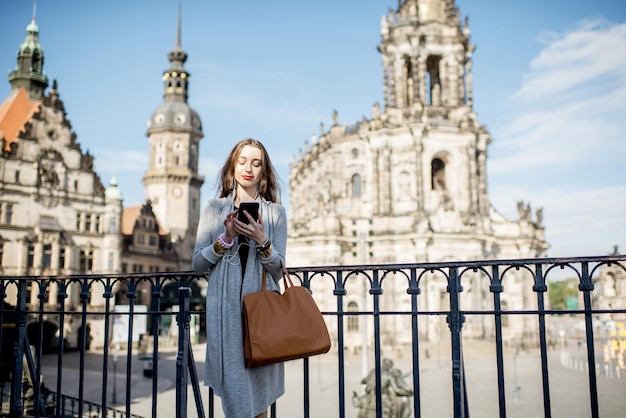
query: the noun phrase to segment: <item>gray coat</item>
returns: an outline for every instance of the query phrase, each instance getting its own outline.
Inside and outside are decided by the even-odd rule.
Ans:
[[[227,214],[234,210],[232,196],[210,200],[201,214],[192,263],[193,270],[197,273],[209,272],[206,304],[207,316],[207,344],[205,378],[205,385],[212,387],[221,400],[226,418],[240,418],[253,417],[264,411],[279,397],[284,393],[284,367],[282,363],[256,368],[247,369],[244,364],[242,326],[242,296],[260,290],[262,269],[268,272],[267,287],[271,289],[278,289],[278,282],[282,276],[281,263],[285,263],[287,232],[287,220],[284,206],[263,200],[259,200],[265,231],[273,246],[269,258],[262,258],[254,247],[254,241],[249,251],[245,276],[242,283],[241,266],[236,244],[221,257],[213,251],[213,243],[225,229],[223,222]]]

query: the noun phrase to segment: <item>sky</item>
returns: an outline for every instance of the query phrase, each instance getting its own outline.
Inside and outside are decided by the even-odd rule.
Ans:
[[[620,254],[626,251],[626,0],[530,0],[520,1],[456,0],[462,17],[468,16],[472,43],[477,46],[473,59],[474,110],[493,138],[488,150],[488,182],[490,199],[495,209],[510,219],[518,219],[517,201],[525,201],[535,210],[542,208],[549,257],[605,255],[618,245]],[[189,56],[184,68],[191,74],[189,103],[202,117],[204,137],[200,144],[200,174],[205,176],[202,200],[216,196],[216,174],[234,144],[248,135],[261,140],[269,151],[283,184],[283,203],[288,206],[289,165],[320,125],[331,126],[333,110],[337,110],[340,124],[348,124],[370,116],[373,103],[382,103],[382,60],[376,48],[380,41],[380,18],[397,5],[396,0],[236,1],[182,0],[182,46]],[[176,44],[178,0],[89,1],[79,0],[39,0],[36,5],[36,20],[45,57],[44,70],[50,80],[57,79],[59,93],[82,149],[95,155],[95,168],[106,187],[114,175],[123,193],[125,207],[143,202],[142,176],[148,165],[147,121],[163,97],[162,73],[170,66],[166,55]],[[33,0],[0,0],[0,69],[6,75],[16,67],[16,55],[33,13]],[[0,98],[7,98],[10,88],[7,78],[0,80]]]

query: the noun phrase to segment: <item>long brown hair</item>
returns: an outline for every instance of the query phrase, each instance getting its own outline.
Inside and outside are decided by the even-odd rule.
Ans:
[[[234,171],[241,152],[244,147],[248,145],[255,147],[261,150],[262,156],[262,164],[261,179],[258,186],[259,196],[269,201],[276,203],[280,203],[280,187],[278,183],[278,177],[265,148],[260,141],[252,138],[245,138],[235,145],[228,156],[225,163],[220,172],[219,179],[219,186],[220,192],[219,197],[226,197],[233,193],[235,185]]]

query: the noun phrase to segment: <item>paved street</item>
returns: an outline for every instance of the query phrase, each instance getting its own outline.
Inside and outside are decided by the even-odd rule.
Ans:
[[[505,378],[507,418],[526,418],[543,417],[542,381],[538,351],[530,350],[513,357],[511,352],[505,352]],[[470,416],[483,418],[498,417],[498,396],[496,376],[495,349],[488,343],[465,340],[464,344]],[[561,365],[561,349],[550,351],[549,366],[550,400],[552,417],[587,417],[591,416],[587,373],[584,369]],[[435,418],[452,416],[451,364],[444,356],[449,356],[449,347],[434,345],[422,347],[420,385],[422,417]],[[311,417],[339,417],[337,355],[331,354],[311,358]],[[286,364],[286,394],[277,402],[278,417],[296,418],[304,416],[303,407],[302,361],[295,361]],[[622,417],[626,406],[626,375],[623,379],[609,378],[598,372],[598,385],[600,417]],[[159,377],[158,417],[175,417],[175,352],[161,353]],[[145,417],[151,417],[151,379],[141,376],[142,363],[136,361],[132,383],[132,413]],[[353,391],[362,394],[361,375],[361,357],[347,357],[346,368],[346,417],[357,417],[357,412],[351,401]],[[101,379],[96,372],[86,372],[85,399],[99,402],[101,395]],[[126,382],[121,363],[117,375],[118,402],[123,403]],[[76,387],[77,375],[65,369],[64,378],[64,392],[72,396],[70,388]],[[396,357],[391,359],[406,375],[411,373],[410,359]],[[195,346],[194,353],[200,375],[203,369],[204,346]],[[189,417],[196,417],[192,390],[189,390]],[[208,411],[208,389],[202,385],[205,412]],[[54,381],[49,364],[44,370],[48,384]],[[221,408],[216,397],[215,418],[223,418]],[[112,388],[112,375],[109,371],[109,388]],[[581,355],[579,351],[571,351],[572,356]],[[71,367],[72,360],[67,359],[66,366]],[[424,354],[427,348],[429,352],[429,358]],[[410,375],[406,381],[411,384]]]

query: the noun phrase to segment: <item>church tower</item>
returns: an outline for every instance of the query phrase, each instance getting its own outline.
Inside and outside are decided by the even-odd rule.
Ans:
[[[491,141],[490,133],[478,121],[473,108],[472,55],[475,48],[471,43],[468,19],[462,20],[453,0],[399,0],[397,7],[381,18],[381,39],[377,49],[381,53],[383,73],[382,86],[383,107],[373,104],[371,118],[341,125],[338,111],[333,112],[332,125],[313,137],[290,165],[289,266],[388,264],[544,257],[547,247],[540,208],[534,217],[529,204],[518,201],[519,219],[510,221],[496,211],[489,200],[487,184],[487,148]],[[427,287],[423,295],[430,310],[445,309],[445,281]],[[384,328],[389,340],[400,343],[412,341],[404,332],[411,325],[390,318]],[[463,305],[466,310],[482,306],[483,290],[464,283]],[[369,290],[350,283],[346,304],[368,311],[361,297]],[[487,324],[471,320],[465,326],[466,335],[489,335],[492,331]],[[437,339],[442,325],[431,319],[420,331],[426,339]],[[521,294],[503,302],[510,308],[522,307],[531,297]],[[389,301],[402,300],[407,287],[385,289]],[[525,334],[532,324],[510,324],[509,335]],[[389,309],[412,309],[406,300],[390,304]],[[345,340],[348,347],[352,338],[360,343],[361,335],[356,333]],[[329,289],[315,289],[313,294],[324,294]],[[319,300],[321,310],[325,301]]]
[[[142,179],[144,186],[146,200],[150,201],[160,226],[170,235],[181,261],[190,263],[200,211],[200,189],[205,179],[198,174],[199,142],[203,135],[199,114],[188,105],[188,98],[190,74],[183,67],[187,59],[187,53],[181,48],[181,15],[179,6],[176,45],[167,55],[171,66],[163,73],[164,93],[164,100],[153,113],[149,121],[147,134],[150,146],[149,157],[149,166]],[[180,268],[190,268],[189,264]]]

